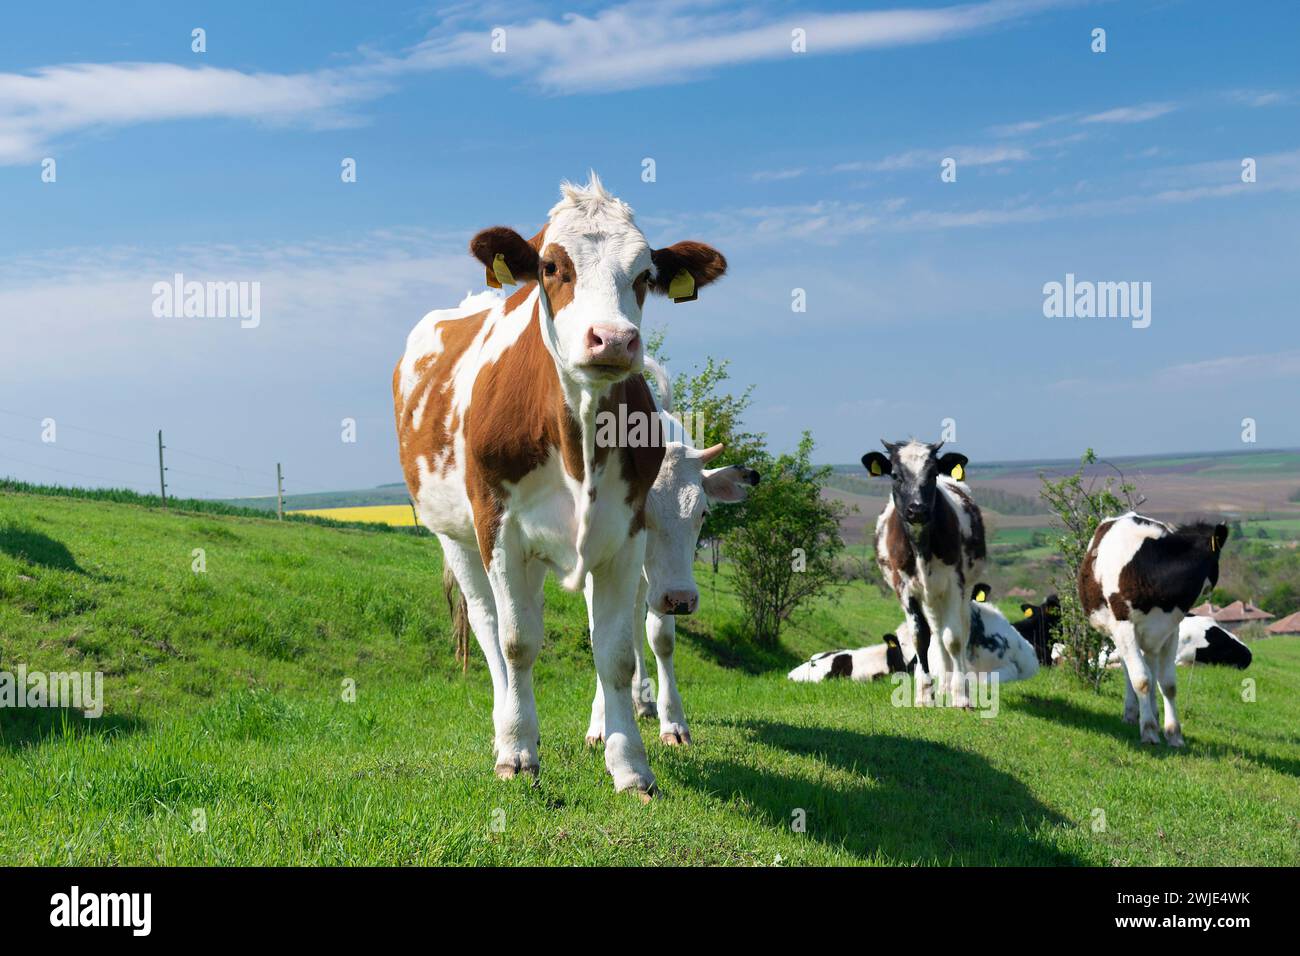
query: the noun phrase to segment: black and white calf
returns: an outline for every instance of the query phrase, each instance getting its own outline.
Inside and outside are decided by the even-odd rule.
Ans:
[[[979,578],[986,553],[982,516],[963,480],[968,458],[956,453],[939,454],[943,441],[936,444],[913,441],[883,444],[889,455],[869,451],[861,461],[871,476],[891,475],[893,483],[890,499],[876,524],[876,561],[913,627],[920,667],[916,683],[916,701],[919,706],[932,703],[931,660],[942,692],[947,694],[953,706],[970,707],[965,656],[970,633],[969,584]],[[930,656],[931,635],[938,637],[937,655]]]
[[[1177,528],[1131,512],[1099,524],[1086,553],[1079,574],[1079,600],[1091,624],[1111,637],[1129,683],[1124,709],[1125,722],[1138,722],[1143,743],[1159,742],[1155,711],[1155,690],[1157,682],[1164,700],[1164,736],[1169,746],[1182,747],[1184,740],[1175,705],[1177,640],[1180,624],[1201,593],[1218,582],[1220,553],[1229,533],[1226,524],[1195,523]]]
[[[996,674],[1000,683],[1029,679],[1037,673],[1039,666],[1033,648],[998,609],[987,601],[991,592],[988,585],[980,583],[973,590],[970,605],[970,638],[966,653],[967,670],[975,673]],[[903,620],[895,633],[883,635],[883,643],[857,649],[822,652],[789,672],[788,679],[799,682],[820,682],[830,678],[843,677],[857,681],[868,681],[893,673],[914,673],[917,660],[913,627],[910,620]],[[931,657],[937,654],[937,643],[931,642]]]
[[[868,682],[891,673],[910,672],[915,666],[915,655],[909,649],[905,651],[896,635],[886,634],[882,643],[852,650],[829,651],[818,654],[788,673],[788,679],[798,682],[819,682],[832,678],[845,678],[856,681]]]
[[[968,671],[979,674],[995,674],[1001,684],[1032,678],[1038,672],[1039,664],[1034,648],[1019,632],[1008,618],[989,601],[991,590],[987,584],[981,583],[973,587],[970,605],[970,636],[966,651],[965,662]],[[913,629],[909,618],[900,625],[896,634],[905,655],[915,655]],[[938,645],[932,642],[930,651],[932,665],[936,664],[935,657]]]
[[[1249,667],[1253,659],[1252,652],[1239,638],[1219,625],[1212,618],[1201,616],[1188,616],[1179,624],[1177,660],[1178,665],[1203,664],[1231,666],[1241,669]]]

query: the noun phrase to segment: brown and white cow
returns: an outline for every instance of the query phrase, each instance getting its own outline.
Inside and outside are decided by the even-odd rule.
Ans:
[[[412,331],[393,381],[401,464],[420,521],[439,537],[447,563],[466,598],[470,624],[487,660],[494,687],[495,770],[502,778],[539,773],[539,735],[531,672],[543,638],[543,581],[551,569],[568,589],[586,588],[595,661],[605,697],[606,763],[617,789],[651,794],[655,786],[632,710],[633,609],[644,556],[645,499],[664,457],[661,443],[611,445],[596,441],[596,417],[602,412],[654,416],[657,408],[640,372],[644,358],[639,332],[645,296],[652,291],[684,301],[725,272],[725,258],[706,244],[687,242],[651,250],[626,204],[607,193],[594,174],[585,188],[566,183],[544,226],[530,241],[502,226],[476,234],[469,249],[487,268],[489,285],[524,283],[509,299],[473,295],[454,310],[430,312]]]
[[[1124,721],[1139,724],[1143,743],[1159,743],[1155,712],[1155,690],[1157,682],[1164,700],[1164,732],[1167,745],[1178,748],[1185,744],[1176,709],[1176,664],[1180,623],[1204,590],[1217,584],[1221,550],[1229,535],[1226,524],[1195,523],[1177,528],[1132,512],[1101,522],[1094,534],[1079,571],[1079,594],[1081,605],[1091,624],[1111,637],[1127,679]]]
[[[865,453],[861,461],[871,476],[892,475],[893,483],[890,499],[877,521],[875,542],[877,563],[912,625],[919,668],[916,678],[916,704],[932,704],[931,665],[936,663],[941,693],[947,693],[953,706],[969,707],[967,648],[970,632],[969,587],[981,574],[986,553],[982,515],[963,480],[968,459],[959,453],[938,454],[944,442],[930,444],[914,440],[895,443],[881,441],[889,456],[876,452]],[[929,654],[932,635],[939,636],[938,655]]]

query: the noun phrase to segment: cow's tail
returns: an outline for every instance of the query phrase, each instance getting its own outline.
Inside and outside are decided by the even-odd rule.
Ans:
[[[671,379],[666,369],[654,358],[647,354],[643,358],[645,366],[651,373],[654,378],[660,401],[660,405],[663,411],[673,412],[673,396]]]
[[[442,580],[444,597],[447,603],[456,644],[456,659],[462,663],[462,671],[467,673],[469,658],[469,643],[470,629],[467,602],[450,567],[444,564]]]

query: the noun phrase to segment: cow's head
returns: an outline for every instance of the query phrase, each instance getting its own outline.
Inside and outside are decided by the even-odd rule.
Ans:
[[[478,233],[470,242],[470,252],[486,266],[490,285],[540,281],[542,292],[539,303],[544,340],[562,370],[586,385],[615,382],[640,369],[644,358],[639,332],[645,295],[652,291],[684,302],[695,298],[697,289],[719,278],[726,270],[726,259],[712,247],[696,242],[681,242],[663,249],[651,249],[634,220],[630,206],[606,192],[594,172],[587,186],[562,183],[562,200],[551,209],[546,226],[529,241],[508,227],[494,227]]]
[[[939,475],[944,475],[959,481],[963,480],[968,459],[963,455],[951,452],[939,456],[943,442],[931,444],[913,440],[906,442],[893,443],[882,440],[882,444],[888,452],[888,456],[872,451],[862,457],[862,464],[872,476],[891,475],[893,480],[892,497],[895,508],[910,527],[919,528],[928,524],[934,509]]]
[[[914,655],[909,661],[896,633],[888,633],[883,636],[883,640],[886,650],[886,665],[889,673],[913,673],[917,661]]]
[[[741,502],[759,479],[758,472],[736,465],[711,469],[704,467],[723,451],[721,444],[700,451],[675,440],[665,443],[664,459],[646,501],[647,532],[645,562],[648,606],[660,614],[691,614],[698,608],[698,593],[693,574],[694,559],[701,529],[709,504]]]

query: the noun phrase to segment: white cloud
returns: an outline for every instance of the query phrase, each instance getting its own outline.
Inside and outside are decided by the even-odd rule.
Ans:
[[[1130,124],[1144,122],[1169,114],[1178,108],[1176,103],[1151,103],[1117,108],[1084,116],[1078,121],[1087,124]]]
[[[789,180],[801,177],[808,171],[805,167],[786,169],[759,171],[752,174],[751,179],[755,182],[769,182]]]
[[[941,160],[950,157],[954,159],[959,167],[993,165],[1002,163],[1027,161],[1033,158],[1028,150],[1019,147],[1005,146],[955,146],[944,149],[917,149],[895,154],[876,161],[859,161],[837,164],[832,168],[832,172],[890,172],[940,164]]]
[[[302,122],[316,127],[335,126],[356,121],[343,111],[347,105],[382,94],[388,87],[378,79],[353,70],[330,70],[298,74],[251,73],[206,67],[193,68],[164,63],[119,63],[115,64],[77,64],[44,68],[29,74],[0,73],[0,163],[28,162],[46,155],[59,135],[89,128],[200,118],[234,118],[276,123]]]
[[[84,129],[183,119],[220,118],[327,126],[359,122],[347,108],[387,93],[404,74],[466,67],[523,80],[549,93],[603,92],[683,82],[719,68],[752,62],[796,58],[791,48],[793,29],[805,30],[808,56],[939,42],[1004,25],[1062,3],[1066,0],[992,0],[935,8],[776,15],[757,12],[734,3],[691,4],[681,0],[633,0],[590,15],[572,13],[555,20],[539,16],[516,24],[504,19],[506,7],[477,8],[478,28],[462,28],[469,9],[463,4],[447,11],[440,24],[426,39],[396,56],[370,53],[351,66],[290,74],[153,63],[70,64],[45,67],[29,73],[0,73],[0,164],[28,163],[48,154],[61,136]],[[506,52],[492,52],[490,28],[505,29]],[[496,23],[484,24],[483,16],[503,15]]]

